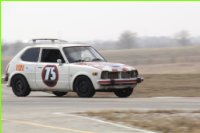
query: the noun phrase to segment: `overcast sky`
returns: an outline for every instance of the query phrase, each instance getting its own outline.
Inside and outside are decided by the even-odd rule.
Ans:
[[[119,36],[123,31],[128,30],[138,33],[138,36],[173,36],[177,32],[183,30],[188,30],[192,36],[200,36],[200,2],[178,2],[180,3],[172,2],[3,2],[2,15],[2,34],[3,40],[11,42],[19,40],[48,37],[64,39],[70,41],[79,41],[102,40],[117,40]]]

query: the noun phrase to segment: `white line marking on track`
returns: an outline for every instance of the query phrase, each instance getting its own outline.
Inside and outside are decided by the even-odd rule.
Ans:
[[[168,99],[181,98],[187,98],[185,97],[151,97],[154,98],[159,98],[164,99]]]
[[[68,128],[66,128],[54,126],[41,124],[33,122],[26,121],[20,120],[13,120],[1,119],[4,121],[8,121],[21,124],[34,126],[39,127],[47,128],[60,130],[72,132],[71,133],[73,132],[74,133],[95,133],[93,132],[92,132],[80,130]]]
[[[108,124],[113,126],[127,129],[141,132],[146,133],[157,133],[155,132],[146,130],[138,128],[131,127],[115,123],[102,120],[96,118],[92,118],[90,117],[77,115],[71,114],[67,114],[60,112],[55,112],[51,114],[62,116],[68,116],[77,117],[83,119],[85,119],[98,122],[101,123]]]

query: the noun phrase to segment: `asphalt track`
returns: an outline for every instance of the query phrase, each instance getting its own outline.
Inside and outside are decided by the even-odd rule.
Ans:
[[[188,98],[176,98],[172,97],[162,98],[114,98],[105,97],[91,98],[86,98],[70,97],[66,96],[61,98],[57,98],[50,94],[41,92],[32,92],[30,96],[23,98],[15,97],[12,92],[11,88],[6,87],[3,83],[2,88],[2,95],[3,112],[2,116],[3,124],[3,133],[148,133],[148,131],[141,129],[126,126],[101,120],[95,118],[85,117],[75,113],[79,112],[92,111],[108,110],[113,109],[128,110],[132,109],[137,110],[164,109],[191,110],[200,110],[200,97]]]

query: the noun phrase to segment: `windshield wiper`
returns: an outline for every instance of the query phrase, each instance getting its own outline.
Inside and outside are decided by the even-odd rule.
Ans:
[[[73,61],[75,62],[84,62],[86,60],[79,59],[77,60]]]
[[[102,59],[96,58],[95,58],[91,61],[102,61]]]

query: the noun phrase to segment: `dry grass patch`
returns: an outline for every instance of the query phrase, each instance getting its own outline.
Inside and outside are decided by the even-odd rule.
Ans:
[[[154,131],[158,131],[164,133],[199,133],[200,131],[200,110],[196,111],[189,111],[169,110],[161,110],[141,111],[136,111],[132,110],[128,111],[119,111],[109,110],[111,111],[91,112],[87,112],[83,115],[87,115],[100,118],[119,123],[122,123],[131,126],[135,126],[146,129]]]
[[[147,75],[142,75],[144,78],[144,82],[140,84],[136,87],[133,95],[131,96],[136,97],[158,97],[165,96],[192,97],[199,97],[200,95],[200,74],[145,74]]]
[[[186,47],[182,47],[162,48],[151,48],[131,49],[127,49],[113,50],[109,50],[99,51],[110,61],[115,62],[119,62],[135,66],[135,65],[148,64],[157,64],[176,63],[182,63],[191,62],[189,63],[199,62],[200,60],[199,55],[200,57],[200,47],[198,46],[190,46]]]

